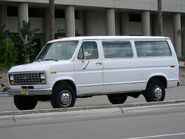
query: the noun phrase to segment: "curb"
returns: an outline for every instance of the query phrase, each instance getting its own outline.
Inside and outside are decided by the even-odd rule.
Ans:
[[[22,122],[40,122],[49,120],[51,121],[56,120],[65,121],[78,120],[86,118],[98,118],[110,116],[117,116],[122,114],[122,112],[120,108],[112,108],[108,109],[103,109],[85,110],[76,111],[62,112],[57,112],[39,113],[30,114],[20,115],[16,115],[0,116],[0,126],[7,125],[12,125],[18,123],[18,124]]]
[[[183,103],[169,103],[156,105],[147,105],[139,107],[124,107],[120,105],[118,105],[115,107],[100,108],[92,109],[88,109],[82,110],[84,109],[79,110],[65,111],[51,112],[40,113],[20,114],[16,114],[0,116],[0,126],[7,125],[19,124],[22,122],[36,122],[36,123],[40,122],[57,120],[64,121],[79,120],[86,119],[112,117],[128,116],[140,114],[155,114],[159,112],[164,112],[175,111],[179,112],[180,111],[185,111],[185,102],[181,102]],[[23,112],[27,112],[29,111],[25,111]]]

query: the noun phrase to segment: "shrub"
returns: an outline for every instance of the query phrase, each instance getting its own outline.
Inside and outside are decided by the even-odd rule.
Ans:
[[[180,56],[179,58],[178,56],[178,61],[185,61],[185,57],[184,56]]]
[[[8,38],[6,42],[5,49],[3,52],[1,59],[2,62],[3,60],[3,63],[1,63],[1,68],[4,69],[8,69],[12,67],[17,61],[17,52],[14,46],[14,43],[11,38]]]
[[[1,27],[0,28],[0,70],[3,70],[8,69],[12,66],[17,64],[21,64],[28,63],[34,60],[34,59],[36,55],[36,50],[34,46],[38,43],[34,42],[34,40],[35,34],[39,31],[38,29],[32,30],[31,29],[31,23],[29,22],[23,21],[23,26],[20,30],[19,28],[19,34],[11,33],[7,30],[5,25]]]
[[[35,35],[39,30],[40,29],[31,30],[31,22],[29,22],[23,21],[23,27],[19,30],[19,34],[17,42],[19,47],[18,46],[20,54],[19,57],[22,59],[20,60],[24,60],[23,63],[27,63],[31,62],[36,55],[34,46],[38,44],[37,43],[33,41]]]
[[[6,42],[9,36],[9,32],[6,28],[5,25],[1,27],[0,30],[0,63],[2,64],[3,63],[2,59],[3,53],[6,48]]]

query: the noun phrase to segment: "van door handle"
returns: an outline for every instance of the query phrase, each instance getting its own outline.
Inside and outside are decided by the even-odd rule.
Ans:
[[[101,65],[103,63],[100,62],[95,63],[98,65],[98,64]]]

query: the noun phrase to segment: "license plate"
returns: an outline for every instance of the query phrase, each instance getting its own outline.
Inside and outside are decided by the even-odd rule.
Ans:
[[[28,95],[29,93],[28,89],[22,89],[21,92],[23,95]]]

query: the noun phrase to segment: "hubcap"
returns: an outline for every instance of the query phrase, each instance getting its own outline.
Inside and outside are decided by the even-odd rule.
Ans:
[[[71,93],[67,90],[62,90],[61,93],[61,104],[66,107],[70,105],[72,100],[72,98]]]
[[[154,95],[156,99],[156,100],[160,100],[162,96],[162,90],[158,85],[154,90]]]

